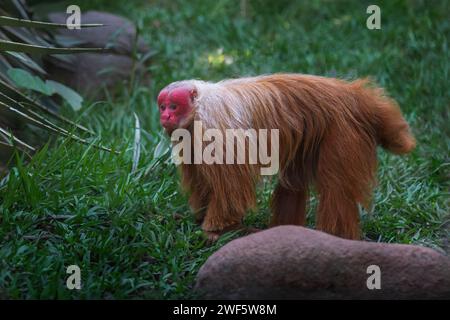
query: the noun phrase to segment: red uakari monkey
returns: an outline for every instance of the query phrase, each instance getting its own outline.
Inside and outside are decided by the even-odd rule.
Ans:
[[[385,95],[382,89],[375,86],[368,80],[345,81],[340,79],[298,74],[275,74],[253,77],[225,80],[215,83],[193,80],[174,82],[163,89],[157,97],[161,123],[169,135],[177,128],[186,128],[192,133],[195,120],[200,121],[203,127],[224,130],[228,128],[279,130],[279,165],[278,184],[272,196],[272,225],[290,224],[304,225],[309,186],[314,185],[319,195],[319,204],[316,217],[316,228],[331,234],[350,239],[358,239],[360,235],[358,203],[367,206],[374,186],[377,163],[376,150],[377,144],[396,154],[406,154],[415,148],[415,140],[396,102]],[[247,210],[256,205],[255,190],[259,176],[258,165],[250,164],[185,164],[181,165],[183,187],[190,193],[189,203],[193,210],[200,213],[202,228],[212,241],[225,231],[239,226]]]

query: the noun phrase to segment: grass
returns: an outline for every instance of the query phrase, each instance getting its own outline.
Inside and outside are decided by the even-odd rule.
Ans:
[[[17,156],[8,179],[0,183],[0,298],[160,298],[195,298],[191,290],[197,270],[213,252],[238,235],[228,234],[212,247],[207,245],[189,210],[186,197],[180,190],[176,168],[168,162],[168,145],[158,124],[155,96],[160,89],[171,81],[187,78],[217,80],[228,77],[285,71],[353,78],[371,75],[398,101],[411,124],[418,141],[418,148],[410,156],[400,157],[379,150],[379,185],[375,192],[373,211],[362,214],[362,227],[367,240],[417,244],[443,250],[450,236],[448,211],[449,163],[449,58],[448,43],[450,27],[448,18],[449,6],[448,1],[385,1],[378,3],[382,11],[382,29],[372,31],[365,28],[367,1],[248,1],[246,13],[242,12],[238,1],[138,1],[78,0],[81,9],[107,10],[127,16],[142,28],[141,33],[156,53],[151,67],[152,85],[146,88],[138,83],[131,89],[124,85],[116,97],[85,107],[81,114],[72,114],[84,125],[99,133],[99,141],[114,148],[119,154],[115,155],[60,139],[51,148],[47,145],[27,164]],[[270,182],[259,191],[259,211],[250,213],[245,222],[257,226],[267,226]],[[137,171],[132,173],[134,122],[133,111],[137,114],[143,127],[141,157]],[[79,265],[82,273],[82,289],[70,291],[66,287],[66,268],[73,264]],[[313,199],[308,221],[313,226]]]

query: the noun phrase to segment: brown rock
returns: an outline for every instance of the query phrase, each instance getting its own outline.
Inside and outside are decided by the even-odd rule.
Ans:
[[[317,231],[295,226],[280,226],[232,241],[212,255],[201,268],[198,274],[195,289],[206,298],[213,299],[428,299],[433,298],[450,299],[450,258],[428,248],[418,246],[367,242],[346,240]],[[367,283],[372,283],[373,272],[367,273],[367,268],[372,265],[379,265],[381,289],[368,290]]]

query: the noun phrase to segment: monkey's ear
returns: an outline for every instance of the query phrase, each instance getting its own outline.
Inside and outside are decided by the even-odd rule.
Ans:
[[[197,92],[197,88],[196,90],[195,88],[191,90],[190,93],[191,102],[195,102],[194,101],[198,94]]]

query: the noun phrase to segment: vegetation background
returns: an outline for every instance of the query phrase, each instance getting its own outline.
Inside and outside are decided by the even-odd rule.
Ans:
[[[366,29],[367,8],[371,1],[271,1],[265,0],[231,1],[144,1],[76,0],[83,12],[93,9],[121,14],[135,22],[155,54],[151,68],[152,86],[136,84],[125,85],[104,101],[88,103],[77,114],[67,107],[62,112],[99,134],[99,141],[118,151],[118,155],[81,145],[60,137],[54,147],[47,145],[27,164],[18,156],[8,178],[0,182],[0,298],[194,298],[191,289],[198,269],[213,252],[239,234],[228,234],[212,247],[207,245],[189,210],[186,197],[180,190],[176,168],[168,162],[168,144],[158,123],[155,95],[164,86],[172,81],[187,78],[218,80],[223,78],[286,71],[350,78],[371,76],[399,102],[418,140],[417,150],[409,156],[399,157],[379,151],[378,183],[371,212],[362,212],[362,227],[366,240],[418,244],[448,252],[450,219],[448,215],[449,157],[449,13],[449,1],[376,1],[381,9],[381,30]],[[259,189],[259,211],[249,213],[245,223],[265,228],[269,218],[268,204],[272,183],[268,181]],[[142,126],[141,155],[137,170],[132,172],[135,112]],[[66,268],[74,263],[82,270],[82,289],[70,291],[66,287]],[[62,11],[75,1],[63,1],[40,7],[41,12],[52,9]],[[310,207],[308,224],[313,227],[315,198]]]

